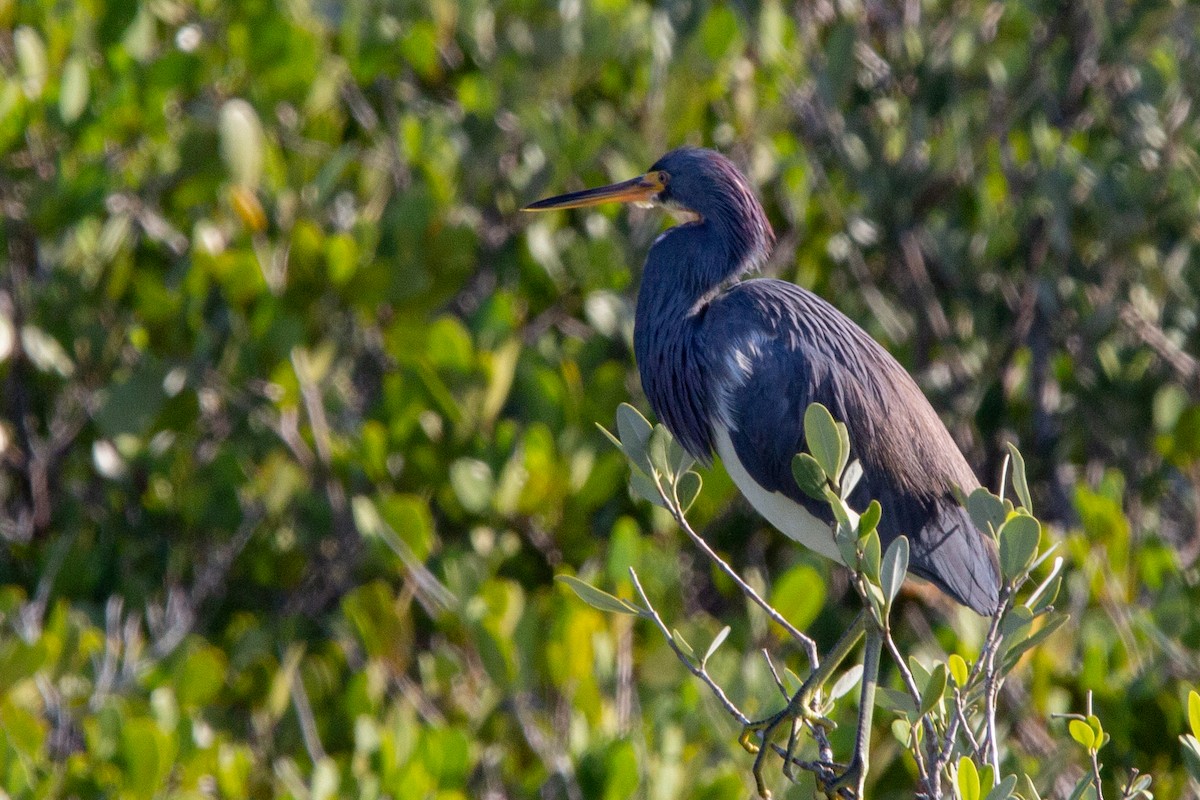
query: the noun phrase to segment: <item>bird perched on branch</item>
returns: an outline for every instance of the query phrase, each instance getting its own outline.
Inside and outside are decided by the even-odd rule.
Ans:
[[[803,417],[809,404],[819,402],[845,424],[863,475],[848,499],[852,507],[863,509],[874,498],[884,510],[877,529],[884,548],[902,534],[910,543],[909,572],[930,581],[959,602],[986,616],[999,605],[1000,577],[995,542],[976,528],[956,497],[980,486],[958,447],[912,378],[883,347],[827,301],[791,283],[767,278],[740,280],[763,263],[775,241],[772,227],[746,179],[726,157],[709,149],[685,147],[666,154],[645,174],[608,186],[569,193],[532,203],[526,210],[574,208],[608,202],[648,202],[688,212],[691,219],[662,233],[649,250],[637,299],[634,346],[643,388],[654,412],[691,455],[707,463],[715,452],[750,503],[779,530],[812,549],[841,563],[830,507],[802,491],[792,473],[792,459],[806,448]],[[842,660],[865,634],[867,639],[859,736],[850,766],[834,787],[861,791],[881,639],[864,615],[836,649]],[[826,659],[784,711],[760,724],[765,752],[768,735],[788,716],[814,720],[807,704],[836,666]]]

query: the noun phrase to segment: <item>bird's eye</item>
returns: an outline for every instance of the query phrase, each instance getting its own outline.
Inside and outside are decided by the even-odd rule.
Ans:
[[[657,173],[657,177],[660,183],[665,186],[669,181],[670,175],[665,171],[660,171]]]

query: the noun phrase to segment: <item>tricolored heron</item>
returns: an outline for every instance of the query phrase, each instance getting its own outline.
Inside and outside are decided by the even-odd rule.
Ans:
[[[877,529],[884,548],[900,534],[910,537],[910,572],[936,584],[952,598],[986,616],[998,606],[1000,579],[995,541],[977,529],[956,499],[955,488],[968,494],[980,485],[953,439],[909,374],[869,335],[825,300],[791,283],[773,279],[737,280],[764,262],[775,240],[773,231],[747,180],[727,158],[713,150],[685,147],[664,155],[647,173],[620,183],[557,196],[531,204],[526,210],[573,208],[613,201],[646,201],[689,212],[692,219],[663,233],[649,249],[636,305],[634,347],[643,388],[653,410],[691,455],[707,463],[715,451],[742,493],[765,518],[793,539],[841,563],[828,506],[809,497],[795,482],[791,466],[794,455],[806,448],[802,417],[810,403],[820,402],[845,424],[863,476],[848,500],[860,509],[876,498],[884,511]],[[865,633],[867,639],[858,732],[854,755],[844,775],[824,788],[862,791],[881,638],[864,614],[781,713],[750,728],[763,731],[763,744],[754,772],[762,793],[761,758],[773,730],[787,717],[818,721],[810,705],[818,689]]]

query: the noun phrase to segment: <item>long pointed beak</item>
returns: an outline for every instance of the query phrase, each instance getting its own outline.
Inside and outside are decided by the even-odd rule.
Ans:
[[[540,200],[524,207],[523,211],[538,211],[554,209],[566,209],[597,205],[608,202],[626,202],[649,201],[666,187],[666,175],[660,171],[655,171],[621,182],[602,187],[582,190]]]

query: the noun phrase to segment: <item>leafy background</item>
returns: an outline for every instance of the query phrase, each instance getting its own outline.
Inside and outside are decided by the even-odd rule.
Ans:
[[[678,143],[715,145],[747,168],[782,239],[769,268],[829,298],[880,340],[915,374],[981,475],[996,485],[1006,440],[1018,442],[1030,467],[1037,513],[1055,525],[1069,575],[1058,602],[1074,619],[1030,658],[1003,694],[1007,762],[1057,797],[1088,765],[1054,713],[1083,710],[1088,691],[1112,741],[1100,752],[1110,793],[1135,769],[1153,774],[1158,797],[1192,796],[1179,749],[1186,691],[1200,678],[1200,382],[1196,247],[1200,234],[1197,7],[1163,2],[641,2],[634,0],[352,2],[0,0],[0,536],[0,791],[14,797],[743,798],[753,786],[734,728],[648,627],[596,612],[551,578],[569,572],[628,597],[627,566],[636,566],[657,606],[699,647],[727,623],[734,631],[710,666],[747,709],[772,710],[778,702],[760,647],[800,671],[804,661],[682,542],[666,515],[628,497],[625,460],[596,430],[624,399],[642,405],[629,347],[636,267],[664,222],[660,213],[612,208],[528,218],[516,209],[537,196],[635,175]],[[697,526],[799,625],[830,644],[856,607],[844,574],[764,528],[715,469],[692,513]],[[968,612],[910,593],[898,612],[907,650],[973,656],[983,625]],[[911,795],[913,771],[881,720],[874,739],[873,796]]]

